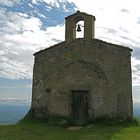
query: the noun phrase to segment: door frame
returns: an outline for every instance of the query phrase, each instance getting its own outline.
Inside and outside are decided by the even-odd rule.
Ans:
[[[89,115],[88,111],[89,109],[90,95],[90,91],[88,90],[82,90],[84,89],[80,90],[79,89],[77,90],[71,90],[71,120],[74,125],[83,125],[87,123],[88,123],[89,119]],[[83,120],[80,120],[80,116],[79,119],[78,121],[80,121],[76,123],[74,119],[75,115],[74,117],[75,113],[74,115],[75,111],[74,113],[74,105],[73,107],[74,103],[74,96],[80,96],[80,100],[79,98],[80,102],[80,105],[78,106],[77,104],[77,109],[79,106],[79,109],[83,111],[85,111],[82,107],[83,107],[83,104],[86,109],[87,107],[86,113],[87,111],[87,117],[85,114],[85,122],[84,122],[80,124],[79,122]],[[83,96],[82,98],[81,100],[81,96]],[[86,94],[85,95],[85,96],[82,95]],[[78,94],[80,95],[75,95]],[[84,112],[83,113],[84,116]]]

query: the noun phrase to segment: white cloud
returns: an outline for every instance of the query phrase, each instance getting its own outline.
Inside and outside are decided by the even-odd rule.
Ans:
[[[37,0],[32,0],[33,5],[34,4],[37,4]]]
[[[72,3],[71,1],[67,0],[34,0],[33,4],[34,3],[38,4],[37,3],[37,2],[41,1],[39,2],[44,2],[48,4],[47,8],[49,8],[49,10],[53,9],[55,7],[56,8],[60,8],[60,10],[62,10],[66,12],[70,12],[71,10],[67,8],[66,7],[66,3],[70,2],[69,3],[69,4]],[[74,7],[75,11],[77,8]]]
[[[119,44],[133,47],[137,45],[136,42],[139,42],[139,38],[140,38],[139,34],[140,30],[140,24],[137,24],[138,20],[140,17],[138,10],[139,12],[139,7],[140,1],[138,0],[134,3],[133,1],[123,0],[124,1],[118,0],[119,1],[112,0],[108,0],[104,1],[100,0],[92,0],[94,1],[88,0],[41,0],[51,5],[53,5],[57,7],[60,7],[61,4],[65,2],[73,2],[77,6],[79,10],[93,15],[96,16],[96,30],[95,32],[96,38],[100,38],[104,40]],[[112,32],[110,32],[108,30],[115,30],[118,32],[115,34]],[[134,42],[131,40],[135,40]],[[128,32],[123,32],[126,31]],[[140,46],[139,44],[138,47]]]
[[[16,79],[14,78],[32,78],[33,58],[33,53],[40,50],[41,49],[48,47],[61,41],[64,40],[64,25],[60,25],[52,27],[46,28],[46,30],[41,30],[41,27],[42,23],[39,18],[31,17],[27,16],[29,15],[24,14],[5,12],[5,10],[0,10],[2,20],[0,20],[0,51],[1,57],[0,64],[0,76],[3,77]]]
[[[41,29],[42,23],[40,19],[35,17],[31,17],[27,14],[9,12],[2,8],[0,10],[0,73],[0,77],[11,78],[11,79],[20,78],[32,78],[33,60],[33,56],[32,54],[41,49],[48,47],[64,40],[65,34],[65,25],[59,25],[51,27],[46,27],[46,31]],[[104,0],[106,1],[100,0],[32,0],[32,4],[28,4],[31,8],[34,4],[38,4],[38,2],[44,2],[48,4],[46,9],[50,10],[54,7],[60,8],[67,13],[68,10],[65,6],[64,2],[73,2],[81,12],[85,12],[93,15],[96,17],[95,28],[95,37],[110,42],[123,45],[130,47],[134,50],[132,60],[132,66],[133,74],[132,72],[133,86],[133,97],[135,102],[140,101],[139,91],[140,91],[140,56],[139,52],[140,48],[140,18],[139,9],[140,1],[138,0],[133,1],[129,0]],[[0,102],[30,102],[29,98],[21,101],[21,96],[19,100],[15,96],[8,98],[4,96],[5,97],[0,98]],[[17,4],[21,3],[21,0],[0,0],[0,4],[3,5],[12,7]],[[39,13],[40,17],[44,17],[44,14]],[[32,85],[28,85],[24,88],[28,88]]]
[[[60,25],[46,28],[46,30],[42,30],[41,27],[42,23],[40,19],[34,17],[30,17],[26,14],[6,12],[3,8],[0,11],[0,54],[2,58],[0,62],[2,64],[0,68],[4,69],[4,71],[0,71],[0,75],[4,77],[10,77],[12,78],[16,76],[17,78],[22,77],[32,77],[32,73],[33,59],[32,54],[37,51],[41,49],[45,48],[64,40],[65,27],[64,25]],[[94,1],[88,0],[32,0],[33,5],[38,3],[36,2],[46,2],[51,7],[56,6],[54,7],[60,8],[64,2],[71,2],[75,3],[79,10],[96,16],[96,21],[95,34],[96,38],[130,47],[136,50],[140,48],[140,20],[139,7],[140,1],[136,0],[135,2],[126,0],[121,1],[109,0],[104,1],[102,0],[92,0]],[[133,79],[133,85],[139,85],[140,78],[140,74],[138,70],[138,65],[139,67],[140,63],[138,56],[137,59],[135,52],[132,59]],[[10,2],[10,0],[1,0],[2,3]],[[12,1],[13,4],[15,1]],[[4,64],[7,63],[7,65]]]
[[[19,4],[21,0],[0,0],[0,4],[2,4],[6,6],[14,6],[15,4]]]
[[[132,80],[133,81],[133,85],[136,86],[140,85],[140,60],[136,59],[136,58],[132,57],[131,62],[132,62],[132,71],[134,72],[132,73],[132,79],[134,79]],[[139,67],[138,66],[139,66]],[[139,69],[138,69],[139,68]]]
[[[62,3],[66,0],[40,0],[43,1],[50,5],[51,6],[58,7],[59,8],[61,3]]]
[[[88,0],[79,1],[73,0],[68,0],[74,2],[75,2],[77,6],[80,10],[96,16],[96,29],[95,33],[97,38],[100,37],[105,40],[108,38],[114,42],[112,43],[124,44],[128,45],[129,42],[130,44],[130,40],[122,38],[121,36],[123,36],[135,40],[139,35],[140,29],[140,25],[136,24],[137,19],[139,15],[138,14],[135,14],[134,8],[138,7],[136,6],[138,3],[137,4],[131,3],[127,0],[121,1],[105,0],[107,1],[97,0],[92,1]],[[112,29],[117,31],[119,33],[115,34],[107,32],[103,29],[105,28],[108,29]],[[121,9],[125,9],[123,8],[131,10],[129,11],[131,12],[121,12]],[[127,31],[127,33],[122,30],[120,29],[123,29]],[[134,7],[133,7],[130,5],[134,5]],[[116,39],[117,41],[117,42],[115,41]],[[100,29],[101,31],[98,30]]]
[[[138,57],[138,51],[140,47],[140,34],[139,36],[140,30],[140,18],[139,9],[140,1],[138,0],[134,1],[124,0],[123,1],[119,0],[115,1],[116,0],[105,0],[107,1],[99,0],[92,0],[94,1],[88,0],[78,0],[80,1],[74,0],[68,0],[66,1],[73,2],[74,2],[80,11],[88,13],[94,15],[96,18],[95,26],[96,24],[95,33],[95,37],[106,41],[126,46],[131,48],[134,49],[134,54],[132,60],[132,66],[133,74],[132,72],[133,81],[133,85],[140,85],[140,69],[138,69],[138,66],[140,66],[140,59]]]

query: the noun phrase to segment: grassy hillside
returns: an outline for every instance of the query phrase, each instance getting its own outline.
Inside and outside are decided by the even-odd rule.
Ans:
[[[20,123],[15,125],[10,125],[0,126],[0,140],[140,140],[140,125],[125,123],[115,125],[114,123],[113,125],[102,123],[103,124],[99,123],[91,124],[89,125],[76,130],[70,130],[59,125],[55,125],[50,123],[38,121],[24,121]]]

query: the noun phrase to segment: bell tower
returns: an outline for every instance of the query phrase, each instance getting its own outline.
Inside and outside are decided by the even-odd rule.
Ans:
[[[76,24],[80,21],[84,21],[84,38],[87,39],[93,39],[95,35],[95,17],[91,15],[87,14],[83,12],[77,11],[78,12],[65,18],[66,22],[65,33],[65,40],[68,41],[66,40],[71,40],[76,39],[76,29],[78,25],[78,30],[79,32],[80,30],[80,25],[78,24],[79,25]]]

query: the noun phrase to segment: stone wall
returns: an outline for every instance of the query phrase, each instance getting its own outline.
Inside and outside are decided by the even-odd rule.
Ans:
[[[131,49],[121,46],[108,43],[100,40],[94,39],[89,40],[83,39],[76,39],[72,41],[66,41],[39,52],[35,54],[35,59],[33,79],[32,109],[36,118],[44,118],[50,115],[59,115],[67,117],[71,117],[71,90],[88,90],[90,94],[89,105],[89,117],[92,119],[100,117],[132,117],[132,89],[131,76]]]

